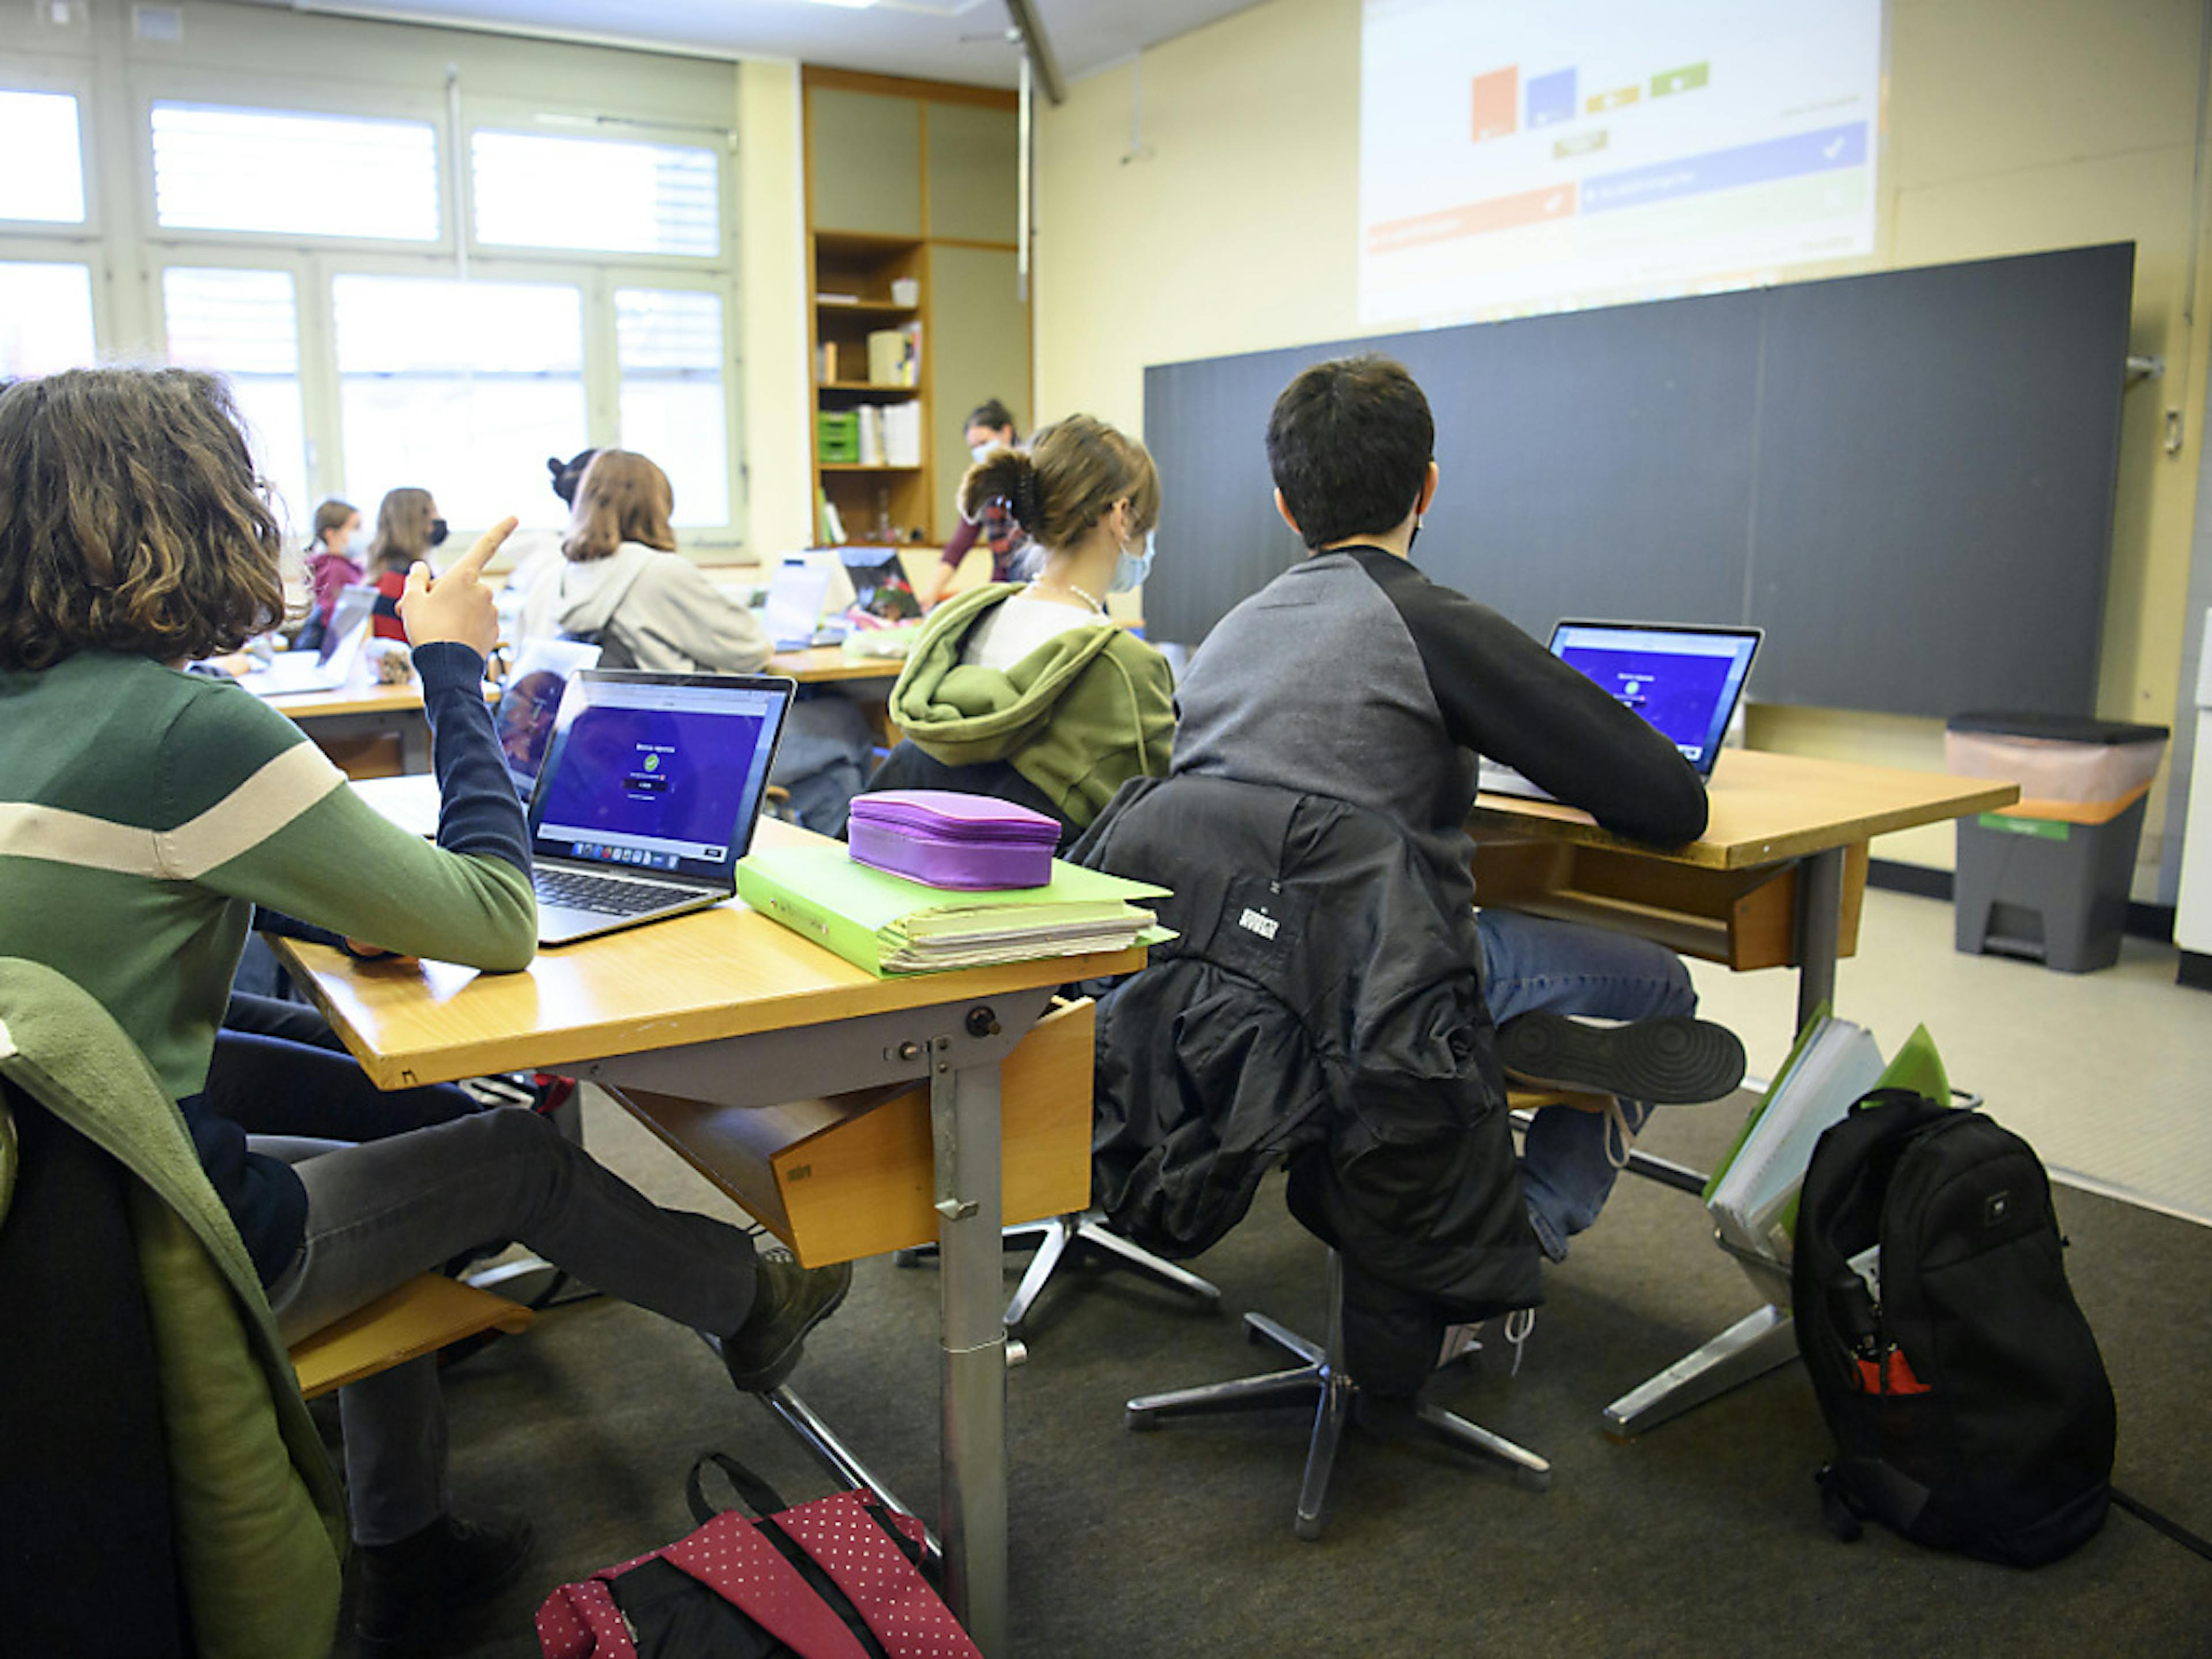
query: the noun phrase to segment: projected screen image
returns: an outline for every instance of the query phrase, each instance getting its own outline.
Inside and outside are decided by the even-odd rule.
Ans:
[[[1642,299],[1757,280],[1790,264],[1873,252],[1882,70],[1882,0],[1702,0],[1658,7],[1644,0],[1365,0],[1362,21],[1360,313],[1364,322],[1462,318],[1551,308],[1583,299]]]

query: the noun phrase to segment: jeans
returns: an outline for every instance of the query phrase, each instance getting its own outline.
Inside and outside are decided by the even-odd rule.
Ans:
[[[862,789],[872,765],[875,738],[858,702],[835,694],[807,696],[793,703],[769,780],[790,792],[792,811],[802,826],[825,835],[836,835],[843,827],[852,798]]]
[[[294,1164],[308,1196],[305,1237],[291,1265],[267,1291],[283,1340],[291,1345],[398,1285],[491,1239],[514,1238],[594,1288],[705,1333],[727,1336],[743,1325],[753,1303],[756,1256],[745,1232],[707,1217],[659,1208],[530,1110],[501,1108],[356,1146],[289,1139],[253,1144]],[[365,1547],[398,1542],[431,1524],[446,1510],[447,1431],[434,1354],[386,1370],[339,1393],[353,1535]]]
[[[1540,919],[1503,909],[1486,908],[1478,913],[1484,998],[1496,1024],[1534,1011],[1620,1021],[1693,1014],[1698,1000],[1686,969],[1674,953],[1650,941],[1584,926]],[[1607,1121],[1600,1115],[1564,1106],[1537,1111],[1523,1140],[1522,1177],[1530,1220],[1546,1255],[1555,1262],[1565,1259],[1568,1237],[1593,1224],[1619,1175],[1607,1152]],[[1632,1127],[1640,1127],[1650,1109],[1646,1104],[1622,1103]]]
[[[368,1141],[474,1114],[483,1106],[467,1092],[453,1085],[433,1085],[385,1092],[375,1088],[318,1011],[301,1004],[234,992],[219,1029],[203,1099],[210,1109],[236,1123],[250,1135],[269,1135],[350,1142]]]

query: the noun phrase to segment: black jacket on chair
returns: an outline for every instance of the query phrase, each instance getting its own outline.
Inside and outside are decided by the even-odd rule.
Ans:
[[[1466,1320],[1538,1303],[1538,1249],[1526,1218],[1492,1025],[1480,994],[1473,910],[1440,890],[1410,841],[1386,817],[1329,798],[1191,775],[1127,783],[1073,851],[1077,862],[1174,890],[1156,908],[1179,938],[1152,950],[1151,964],[1103,997],[1098,1012],[1093,1167],[1095,1194],[1116,1226],[1150,1248],[1184,1256],[1206,1249],[1243,1218],[1267,1170],[1289,1163],[1292,1212],[1361,1272]]]

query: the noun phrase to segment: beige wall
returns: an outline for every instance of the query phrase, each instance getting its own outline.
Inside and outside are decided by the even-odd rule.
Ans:
[[[762,60],[744,62],[738,69],[738,161],[742,403],[749,504],[748,548],[757,562],[811,544],[813,515],[810,494],[811,383],[809,362],[799,76],[794,63]]]
[[[2195,198],[2203,8],[2189,0],[1891,0],[1890,84],[1878,258],[1806,273],[1931,264],[2118,240],[2138,243],[2132,350],[2165,358],[2167,374],[2127,393],[2106,629],[2100,708],[2109,716],[2170,721],[2179,684],[2199,438],[2191,413],[2179,454],[2163,450],[2166,410],[2201,407],[2206,334],[2190,326],[2192,244],[2202,240]],[[1272,0],[1143,55],[1143,154],[1128,161],[1133,71],[1126,66],[1076,83],[1064,106],[1042,112],[1039,138],[1037,388],[1040,418],[1079,408],[1140,429],[1145,365],[1360,335],[1356,288],[1359,0]],[[1751,738],[1760,744],[1899,764],[1940,764],[1938,723],[1772,708],[1754,713]],[[1881,855],[1948,865],[1948,831],[1938,830],[1879,847]],[[2212,273],[2209,259],[2197,273],[2200,308]]]

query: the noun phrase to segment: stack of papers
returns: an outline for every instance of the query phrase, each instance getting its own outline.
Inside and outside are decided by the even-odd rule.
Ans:
[[[763,848],[739,862],[738,893],[750,906],[875,975],[956,969],[1121,950],[1170,938],[1140,902],[1165,896],[1168,890],[1054,860],[1050,883],[1039,888],[959,893],[927,886],[855,863],[840,845],[807,845]]]
[[[1884,1067],[1880,1049],[1867,1030],[1821,1012],[1808,1024],[1735,1146],[1705,1189],[1705,1201],[1724,1239],[1744,1251],[1787,1265],[1792,1254],[1796,1200],[1819,1136],[1881,1081]]]

